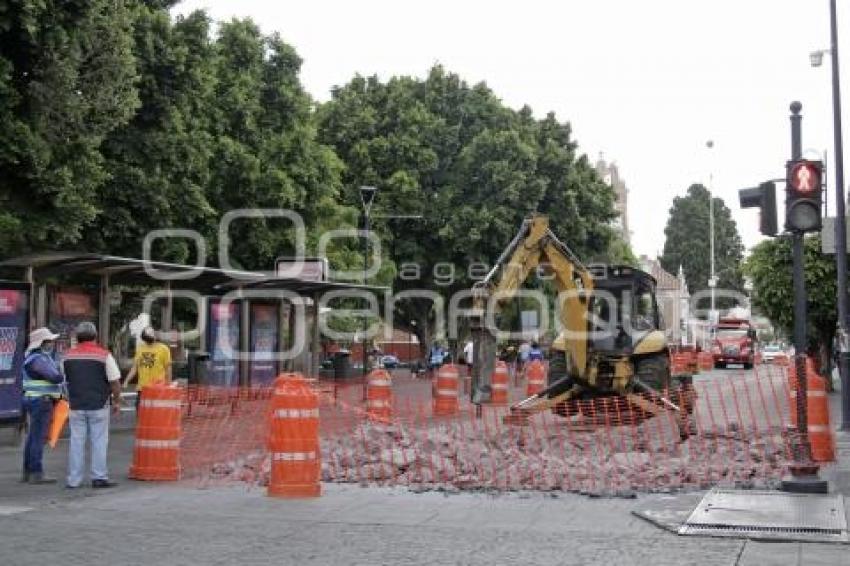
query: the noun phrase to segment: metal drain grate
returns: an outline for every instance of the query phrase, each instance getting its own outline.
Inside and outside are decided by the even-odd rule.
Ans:
[[[678,531],[680,535],[698,535],[776,540],[805,541],[849,542],[843,495],[822,495],[796,494],[768,491],[743,491],[716,489],[707,494]]]

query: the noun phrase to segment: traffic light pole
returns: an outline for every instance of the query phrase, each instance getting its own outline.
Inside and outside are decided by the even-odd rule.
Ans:
[[[818,466],[812,460],[810,443],[808,433],[807,410],[806,337],[806,322],[807,318],[804,264],[803,232],[794,231],[792,236],[793,283],[794,299],[794,346],[795,350],[794,363],[796,378],[795,406],[797,415],[797,433],[793,446],[794,463],[789,467],[792,477],[781,482],[783,491],[798,493],[827,493],[827,482],[818,477]],[[790,107],[792,161],[802,159],[801,117],[800,113],[802,106],[799,102],[793,102]]]

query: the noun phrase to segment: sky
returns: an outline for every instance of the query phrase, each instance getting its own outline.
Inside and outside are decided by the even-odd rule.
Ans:
[[[540,118],[550,111],[571,124],[580,151],[595,162],[600,154],[616,163],[629,191],[629,218],[634,252],[653,257],[664,249],[664,230],[672,200],[697,181],[705,184],[731,208],[746,247],[759,242],[758,211],[738,208],[738,190],[784,175],[785,162],[790,158],[789,103],[798,99],[803,105],[803,146],[806,157],[828,159],[829,211],[834,211],[833,121],[829,54],[820,68],[810,67],[809,52],[830,47],[829,0],[552,0],[466,0],[415,2],[399,0],[315,0],[295,2],[264,0],[186,0],[173,10],[178,14],[204,8],[216,21],[250,17],[267,33],[278,32],[303,58],[301,82],[317,101],[329,100],[331,87],[347,83],[355,73],[389,78],[394,75],[424,76],[435,62],[472,83],[483,81],[510,107],[529,105]],[[845,130],[850,87],[850,0],[838,0],[839,45]],[[779,216],[782,223],[783,185],[778,185]]]

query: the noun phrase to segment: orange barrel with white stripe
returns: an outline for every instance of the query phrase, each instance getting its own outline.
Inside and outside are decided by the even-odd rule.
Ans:
[[[682,353],[673,353],[671,356],[671,374],[676,375],[687,373],[688,369],[688,358],[686,354]]]
[[[269,426],[268,445],[271,462],[271,467],[267,495],[285,498],[314,497],[321,495],[320,468],[319,414],[318,396],[300,373],[281,374],[275,381],[269,407]]]
[[[393,394],[392,393],[392,381],[390,373],[383,369],[375,369],[370,372],[367,377],[366,408],[367,416],[370,420],[385,421],[389,421],[392,417],[393,412],[392,407]]]
[[[453,364],[444,364],[437,372],[435,384],[433,388],[433,415],[454,415],[458,413],[459,407],[458,399],[459,387],[459,370],[457,366]]]
[[[497,361],[493,372],[491,375],[491,387],[492,391],[490,405],[507,405],[509,393],[509,373],[507,365],[504,361]]]
[[[698,359],[700,370],[705,371],[709,371],[713,369],[714,365],[713,355],[709,352],[700,352],[698,355]]]
[[[835,442],[829,416],[829,405],[824,378],[813,371],[807,359],[807,414],[808,434],[812,452],[812,459],[816,462],[830,462],[835,461]],[[790,392],[790,411],[792,425],[796,427],[797,423],[796,400],[796,372],[793,364],[789,370]]]
[[[537,394],[545,388],[546,376],[546,368],[544,363],[539,360],[533,360],[527,364],[525,371],[527,379],[527,383],[526,396],[530,397]]]
[[[180,476],[180,453],[182,389],[174,385],[155,384],[143,388],[137,416],[133,460],[128,474],[131,479],[159,481],[179,480]]]
[[[687,372],[693,374],[699,373],[700,369],[698,362],[697,356],[696,352],[688,351],[689,352],[684,352],[686,369]]]

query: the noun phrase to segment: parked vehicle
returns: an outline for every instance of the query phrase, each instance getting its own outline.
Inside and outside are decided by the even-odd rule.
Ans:
[[[394,355],[385,355],[380,358],[380,362],[382,366],[387,369],[394,369],[399,367],[400,362],[398,357]]]
[[[756,341],[756,331],[748,319],[721,318],[715,330],[715,335],[712,348],[715,368],[724,368],[729,364],[742,364],[746,370],[753,367],[755,357]]]
[[[763,347],[761,353],[762,363],[768,364],[773,363],[779,358],[785,357],[786,355],[784,351],[779,345],[774,344],[770,344]]]

